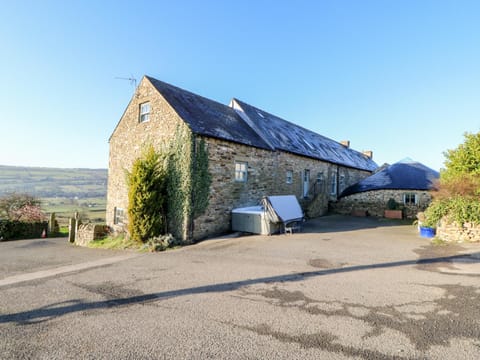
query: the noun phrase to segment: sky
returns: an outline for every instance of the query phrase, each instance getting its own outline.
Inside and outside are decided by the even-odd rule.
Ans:
[[[354,150],[372,150],[376,164],[393,163],[409,157],[437,170],[444,166],[444,150],[456,148],[463,140],[463,132],[480,132],[480,1],[408,0],[326,0],[162,1],[98,1],[0,0],[0,165],[78,168],[108,168],[108,140],[134,92],[134,85],[127,78],[141,79],[145,74],[225,104],[234,97],[337,141],[350,140]]]

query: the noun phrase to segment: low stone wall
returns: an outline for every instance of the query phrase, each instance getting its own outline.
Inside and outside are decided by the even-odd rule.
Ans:
[[[95,240],[100,239],[105,236],[108,232],[108,227],[104,225],[86,224],[80,224],[76,233],[75,238],[75,244],[81,246],[87,246],[89,242]]]
[[[341,198],[336,202],[332,202],[330,205],[331,210],[337,213],[347,215],[351,215],[355,213],[363,213],[367,211],[369,216],[384,217],[384,212],[387,208],[387,203],[390,198],[392,198],[404,207],[403,211],[404,217],[411,219],[415,218],[417,213],[426,209],[431,201],[431,195],[426,191],[396,190],[374,190],[355,194]],[[405,193],[414,193],[417,195],[418,203],[416,204],[403,205],[403,197]]]
[[[443,218],[436,230],[436,235],[441,239],[448,242],[480,242],[480,225],[470,224],[472,223],[466,223],[461,226],[457,223],[453,223]]]

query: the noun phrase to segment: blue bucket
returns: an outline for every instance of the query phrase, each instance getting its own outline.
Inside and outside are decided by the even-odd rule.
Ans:
[[[435,230],[434,228],[424,227],[420,227],[420,236],[426,238],[431,238],[435,237]]]

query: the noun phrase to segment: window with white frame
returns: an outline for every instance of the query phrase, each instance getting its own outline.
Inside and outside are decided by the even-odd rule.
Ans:
[[[318,172],[317,175],[316,181],[318,184],[322,184],[323,182],[323,172]]]
[[[114,224],[119,225],[120,225],[124,224],[125,212],[123,208],[114,207]]]
[[[340,175],[339,180],[339,189],[341,193],[344,190],[345,186],[345,175],[341,174],[343,175]]]
[[[407,205],[415,205],[418,203],[417,199],[417,195],[414,193],[405,193],[404,196],[404,204]]]
[[[247,182],[248,163],[246,162],[235,161],[235,181],[238,182]]]
[[[331,179],[330,194],[333,195],[337,195],[337,174],[335,173],[333,173]]]
[[[288,170],[286,173],[286,183],[288,184],[292,184],[293,182],[293,172],[292,170]]]
[[[149,121],[150,113],[150,104],[149,102],[145,102],[145,103],[140,104],[139,121],[140,123]]]

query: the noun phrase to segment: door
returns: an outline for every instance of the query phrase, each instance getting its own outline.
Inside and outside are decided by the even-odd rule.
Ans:
[[[305,169],[303,173],[303,197],[308,197],[309,190],[310,186],[310,170],[306,169]]]

